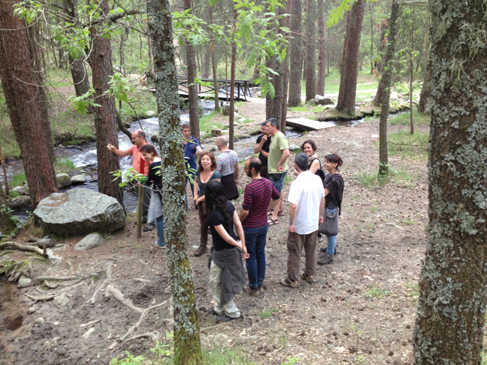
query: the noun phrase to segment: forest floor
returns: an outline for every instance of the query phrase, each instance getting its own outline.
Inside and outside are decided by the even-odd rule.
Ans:
[[[278,281],[286,275],[288,218],[289,205],[285,203],[285,216],[279,218],[280,223],[268,228],[266,290],[262,297],[252,297],[242,292],[234,298],[243,315],[241,319],[219,325],[206,309],[213,304],[208,291],[208,254],[198,258],[191,255],[199,241],[199,223],[196,209],[188,210],[186,236],[193,270],[200,320],[202,344],[207,351],[239,353],[232,363],[282,364],[413,364],[412,336],[418,291],[417,282],[426,242],[427,210],[427,175],[426,152],[417,147],[413,154],[391,156],[389,161],[395,173],[387,184],[379,184],[372,178],[378,166],[378,119],[370,118],[355,127],[339,127],[308,133],[291,142],[299,146],[307,138],[316,141],[320,158],[331,152],[338,153],[345,162],[341,171],[346,183],[336,257],[331,265],[317,267],[316,282],[310,285],[303,281],[298,289],[283,288]],[[155,342],[150,335],[159,334],[161,343],[167,341],[165,334],[171,331],[169,278],[166,266],[165,250],[155,248],[151,243],[156,240],[156,230],[146,233],[137,241],[133,216],[128,216],[126,228],[107,237],[103,246],[87,251],[75,251],[74,246],[81,238],[72,238],[61,241],[67,246],[56,253],[63,260],[56,265],[35,264],[31,273],[33,279],[43,276],[84,277],[78,284],[50,290],[45,286],[32,287],[1,293],[4,318],[0,323],[0,364],[107,364],[125,351],[150,358]],[[262,99],[239,106],[239,115],[254,119],[253,130],[265,119],[265,103]],[[129,308],[108,294],[107,284],[119,291],[138,308]],[[25,295],[40,297],[65,290],[64,300],[36,302]],[[143,309],[162,303],[160,307],[149,311],[143,321],[123,341],[119,341],[138,321]],[[395,124],[389,126],[390,133],[406,130],[407,126]],[[241,170],[241,189],[250,181]],[[428,125],[416,125],[416,130],[427,134]],[[286,199],[290,185],[289,181],[282,190]],[[319,242],[317,249],[327,244],[325,238]],[[16,319],[22,323],[21,327],[11,325]],[[289,175],[293,174],[292,154]],[[307,115],[296,112],[288,116]],[[50,286],[57,282],[48,280]],[[13,257],[24,255],[18,252]]]

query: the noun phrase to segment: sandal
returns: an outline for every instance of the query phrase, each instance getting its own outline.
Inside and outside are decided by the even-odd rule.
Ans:
[[[278,212],[278,216],[285,216],[283,209],[282,211],[280,211]]]
[[[270,226],[275,225],[279,223],[278,219],[274,219],[270,218],[268,220],[268,225]]]

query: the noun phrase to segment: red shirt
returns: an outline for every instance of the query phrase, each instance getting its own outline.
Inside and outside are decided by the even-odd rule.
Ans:
[[[245,210],[250,212],[242,223],[242,226],[246,228],[259,228],[267,225],[267,210],[271,199],[278,199],[280,195],[271,181],[265,178],[258,179],[255,179],[245,187],[244,200],[242,207]]]
[[[132,163],[132,167],[139,173],[141,173],[147,176],[149,172],[149,163],[146,162],[141,153],[139,149],[135,144],[128,149],[129,150],[133,158]],[[148,143],[147,141],[146,144]]]

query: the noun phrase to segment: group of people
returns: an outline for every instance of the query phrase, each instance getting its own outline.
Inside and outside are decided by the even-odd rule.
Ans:
[[[252,181],[245,186],[242,207],[239,214],[231,202],[238,197],[239,158],[236,153],[228,148],[228,139],[224,136],[217,137],[217,147],[220,152],[216,158],[212,152],[204,151],[196,138],[191,136],[190,125],[182,125],[187,181],[195,181],[191,186],[195,207],[198,211],[200,226],[200,243],[193,255],[202,256],[208,249],[208,231],[210,230],[212,238],[209,290],[216,304],[208,310],[220,321],[224,322],[240,317],[240,312],[233,299],[235,295],[243,289],[247,280],[244,273],[242,256],[245,260],[248,277],[248,285],[245,289],[251,296],[260,296],[266,288],[265,283],[266,260],[265,249],[269,225],[279,224],[279,217],[285,216],[282,190],[288,171],[288,161],[290,154],[287,138],[280,130],[279,120],[272,118],[261,124],[261,134],[257,139],[253,152],[259,156],[246,159],[244,167],[245,173]],[[327,236],[327,246],[320,249],[324,254],[317,260],[318,227],[325,221],[324,211],[330,214],[340,211],[344,184],[338,168],[344,163],[338,155],[332,154],[325,156],[323,167],[316,153],[316,144],[310,139],[301,145],[302,152],[294,157],[294,180],[291,184],[288,196],[289,211],[287,276],[280,280],[281,285],[292,288],[298,288],[300,279],[313,284],[317,265],[331,264],[336,251],[336,236]],[[154,191],[162,189],[161,178],[155,171],[160,168],[160,160],[153,146],[137,140],[141,131],[135,131],[132,139],[146,163],[137,162],[139,170],[147,167],[148,183],[154,185],[148,217],[149,223],[155,221],[159,238],[155,245],[164,247],[164,239],[159,236],[159,231],[164,229],[161,198],[155,199]],[[108,149],[121,156],[132,154],[134,159],[140,158],[133,148],[121,152],[109,144]],[[305,268],[300,272],[302,250],[305,254]]]

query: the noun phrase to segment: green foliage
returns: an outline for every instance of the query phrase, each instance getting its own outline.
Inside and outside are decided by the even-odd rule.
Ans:
[[[372,286],[369,289],[366,294],[366,297],[370,299],[373,298],[381,298],[387,296],[388,296],[392,293],[381,288],[378,283],[377,283]]]
[[[388,150],[390,155],[393,156],[400,155],[404,159],[426,159],[429,146],[429,133],[424,133],[418,132],[412,135],[406,131],[398,131],[400,132],[393,133],[388,136]]]
[[[57,158],[54,162],[54,166],[56,173],[62,173],[69,172],[73,170],[76,170],[76,167],[74,163],[71,159],[67,158]]]
[[[409,112],[405,112],[393,117],[389,119],[389,123],[392,125],[398,125],[409,126],[410,124],[410,114]],[[429,125],[431,120],[431,116],[420,112],[416,109],[413,110],[413,115],[414,125]]]
[[[24,171],[23,171],[15,173],[12,177],[12,180],[10,184],[11,187],[20,186],[27,182],[26,177],[26,175]]]
[[[110,96],[114,96],[118,100],[125,102],[129,102],[129,96],[128,98],[129,93],[133,92],[134,88],[130,84],[129,80],[120,73],[116,71],[113,76],[111,76],[109,82],[108,80],[109,88],[106,93]]]
[[[357,1],[358,0],[341,0],[339,5],[335,8],[331,10],[329,15],[326,21],[327,27],[328,28],[329,28],[337,24],[343,17],[346,11],[350,10],[351,5]],[[367,2],[374,2],[379,0],[367,0]]]
[[[261,318],[266,319],[270,317],[275,313],[278,313],[279,311],[279,309],[271,308],[267,309],[266,309],[261,312],[260,315]]]
[[[29,0],[25,0],[19,4],[14,4],[14,15],[18,16],[20,19],[24,19],[29,25],[33,23],[36,19],[38,14],[40,14],[43,12],[42,5],[37,2]]]
[[[94,103],[93,100],[93,96],[95,92],[95,90],[91,87],[90,86],[90,90],[84,94],[80,96],[72,95],[68,96],[68,99],[72,108],[81,115],[84,116],[87,114],[88,108],[91,105],[95,106],[99,106],[100,105]]]
[[[409,188],[414,186],[414,184],[417,179],[417,175],[413,172],[403,167],[397,169],[391,166],[389,168],[389,176],[382,176],[378,175],[378,169],[373,171],[367,171],[359,173],[355,177],[361,184],[368,188],[373,188],[379,186],[383,186],[389,182]]]

